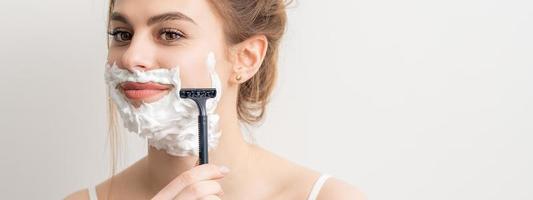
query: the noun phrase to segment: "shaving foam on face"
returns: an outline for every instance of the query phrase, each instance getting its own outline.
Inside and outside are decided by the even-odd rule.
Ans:
[[[198,156],[199,147],[198,134],[198,109],[193,100],[180,98],[181,83],[179,67],[175,67],[170,69],[162,68],[146,71],[133,70],[133,73],[125,69],[121,69],[115,63],[111,64],[106,64],[105,77],[106,82],[109,88],[111,98],[116,105],[127,130],[147,139],[148,144],[159,150],[165,150],[168,154],[176,156]],[[211,87],[217,89],[217,97],[207,100],[206,104],[208,119],[208,145],[209,150],[216,148],[218,144],[221,134],[219,128],[219,117],[215,110],[222,94],[220,79],[215,69],[216,63],[214,53],[210,52],[208,56],[206,62],[211,80]],[[168,94],[157,101],[149,103],[143,101],[137,108],[132,105],[119,87],[123,82],[138,82],[142,83],[151,82],[162,84],[169,84],[173,85]]]

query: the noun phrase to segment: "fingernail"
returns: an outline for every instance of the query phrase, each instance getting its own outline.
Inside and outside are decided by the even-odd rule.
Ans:
[[[229,173],[230,169],[227,167],[222,165],[220,166],[219,167],[219,171],[224,174],[225,174]]]

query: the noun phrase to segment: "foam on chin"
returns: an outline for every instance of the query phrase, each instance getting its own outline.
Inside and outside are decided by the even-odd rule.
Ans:
[[[179,93],[181,86],[179,67],[175,67],[170,69],[162,68],[146,71],[134,71],[134,73],[124,69],[119,69],[115,62],[111,65],[106,63],[105,79],[109,89],[111,98],[116,105],[126,128],[131,132],[135,133],[148,140],[148,144],[159,150],[165,150],[168,154],[176,156],[198,156],[198,109],[193,100],[180,98]],[[136,109],[128,100],[119,88],[119,84],[127,81],[144,83],[151,82],[163,84],[170,84],[174,86],[169,93],[157,101],[149,103],[143,101]],[[216,148],[221,134],[219,128],[219,117],[215,110],[222,94],[221,83],[215,68],[216,61],[212,51],[208,56],[206,62],[211,80],[211,87],[217,89],[217,96],[212,99],[208,99],[206,103],[208,119],[208,138],[209,150]]]

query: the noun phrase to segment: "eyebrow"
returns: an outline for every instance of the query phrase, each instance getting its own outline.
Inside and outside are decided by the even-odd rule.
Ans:
[[[165,13],[150,17],[147,22],[148,27],[149,26],[154,24],[172,20],[180,20],[187,21],[196,25],[196,22],[192,19],[186,15],[180,12],[167,12],[169,13]],[[124,23],[128,25],[132,25],[129,21],[125,16],[118,12],[113,12],[110,17],[111,21],[119,21]]]
[[[149,26],[153,24],[171,20],[180,20],[187,21],[196,25],[196,22],[192,19],[186,15],[180,12],[167,12],[169,13],[165,13],[151,17],[148,21],[147,24]]]

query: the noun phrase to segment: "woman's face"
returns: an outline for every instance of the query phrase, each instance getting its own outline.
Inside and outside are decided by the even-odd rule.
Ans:
[[[223,91],[226,87],[226,81],[230,75],[231,71],[230,63],[226,60],[227,47],[225,42],[222,22],[207,0],[116,0],[111,16],[109,30],[111,35],[108,56],[108,63],[115,62],[121,68],[128,69],[149,70],[159,68],[165,68],[180,67],[182,87],[210,87],[211,83],[206,64],[206,59],[209,52],[215,53],[217,63],[216,68],[222,82]]]

